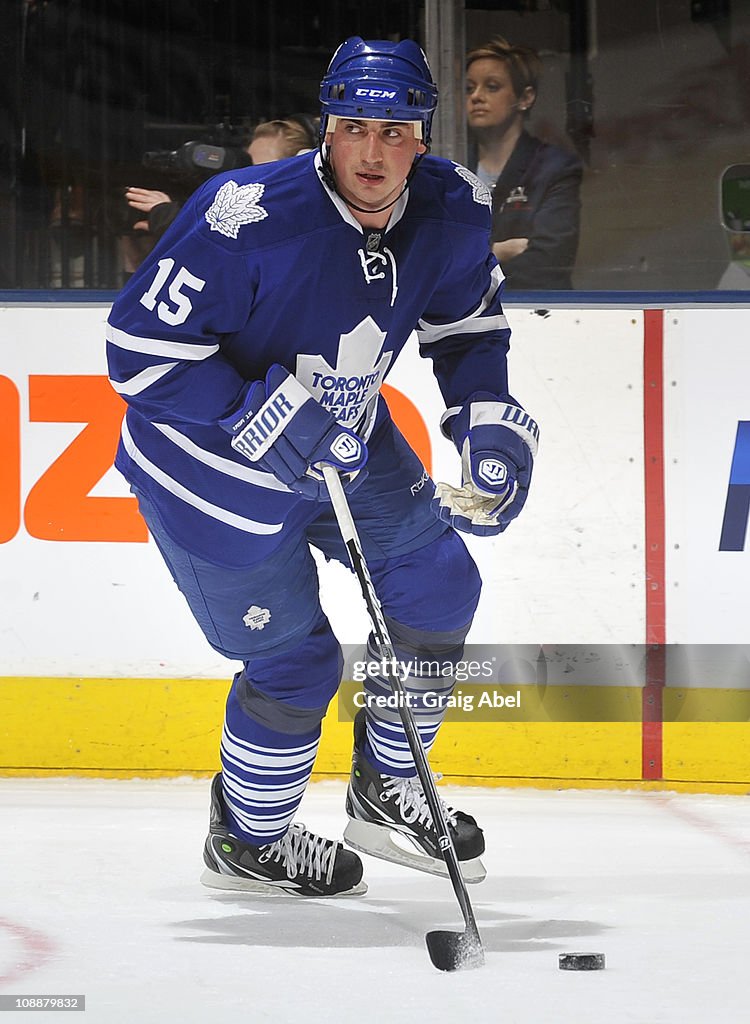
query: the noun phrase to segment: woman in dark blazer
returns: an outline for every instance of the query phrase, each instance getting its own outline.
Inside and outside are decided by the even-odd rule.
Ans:
[[[474,171],[493,193],[493,250],[507,278],[506,289],[572,289],[571,275],[578,246],[582,165],[577,156],[563,148],[540,141],[525,130],[525,123],[536,99],[541,62],[534,50],[510,44],[500,36],[467,54],[467,117],[475,158],[470,162]]]

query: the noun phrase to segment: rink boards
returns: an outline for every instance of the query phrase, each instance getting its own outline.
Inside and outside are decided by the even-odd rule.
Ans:
[[[649,644],[653,652],[642,681],[625,686],[606,673],[600,680],[553,673],[540,696],[539,682],[522,682],[523,705],[489,721],[469,717],[445,724],[433,764],[447,776],[489,783],[659,785],[746,790],[750,784],[746,657],[749,562],[746,540],[750,487],[750,348],[747,344],[750,311],[742,308],[567,308],[550,305],[545,309],[508,305],[514,336],[510,364],[512,391],[541,423],[542,435],[531,495],[523,515],[502,538],[469,540],[485,581],[482,603],[469,639],[472,644],[611,650]],[[217,765],[218,733],[228,681],[236,668],[206,646],[147,536],[125,484],[110,467],[122,412],[121,401],[106,384],[102,337],[107,305],[8,304],[0,309],[0,614],[0,771],[136,774],[211,772]],[[458,457],[437,429],[443,404],[429,369],[412,345],[390,374],[387,398],[400,425],[437,479],[457,479]],[[368,623],[353,579],[340,567],[320,565],[323,604],[342,643],[361,643]],[[737,670],[716,672],[714,659],[685,679],[671,679],[660,656],[667,644],[731,648]],[[352,727],[332,704],[316,769],[323,775],[347,772]],[[609,720],[565,720],[565,706],[579,703],[584,686],[600,684],[620,701]]]

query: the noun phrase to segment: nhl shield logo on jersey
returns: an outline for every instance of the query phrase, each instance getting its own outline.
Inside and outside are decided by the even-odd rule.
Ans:
[[[261,630],[269,623],[271,615],[268,609],[253,605],[247,611],[243,618],[244,623],[250,630]]]
[[[481,204],[492,207],[492,197],[489,188],[472,172],[462,165],[455,163],[454,166],[456,173],[472,187],[472,197],[475,202]]]
[[[212,231],[217,231],[227,237],[236,239],[241,225],[257,222],[266,218],[268,214],[266,210],[258,204],[266,186],[260,183],[252,183],[242,186],[230,179],[217,192],[213,202],[204,216]]]

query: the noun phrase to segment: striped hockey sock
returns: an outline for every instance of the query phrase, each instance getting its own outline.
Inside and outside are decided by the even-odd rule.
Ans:
[[[280,839],[288,830],[307,786],[316,756],[320,735],[320,726],[306,735],[287,735],[272,731],[256,722],[242,711],[234,698],[230,694],[221,743],[222,776],[224,799],[229,819],[226,824],[232,833],[253,845],[263,845]]]
[[[369,672],[364,684],[367,710],[365,756],[383,775],[413,777],[417,774],[397,707],[379,705],[376,698],[392,697],[393,692],[385,674]],[[427,753],[431,749],[445,715],[447,698],[453,691],[455,681],[452,675],[443,675],[438,660],[423,658],[405,658],[401,664],[408,669],[402,679],[410,706],[423,744]],[[380,658],[368,644],[368,656],[373,664]]]

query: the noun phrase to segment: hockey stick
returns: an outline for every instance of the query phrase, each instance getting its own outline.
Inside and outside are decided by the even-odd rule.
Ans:
[[[337,471],[331,466],[321,465],[322,471],[336,518],[351,564],[360,584],[384,665],[390,666],[386,672],[389,684],[397,698],[398,709],[420,782],[431,814],[450,879],[466,925],[465,932],[437,930],[426,933],[426,942],[432,962],[439,970],[450,971],[462,968],[480,966],[484,963],[484,950],[456,852],[426,753],[410,707],[402,680],[395,668],[397,664],[395,652],[380,603],[374,588],[362,550],[354,521]]]

